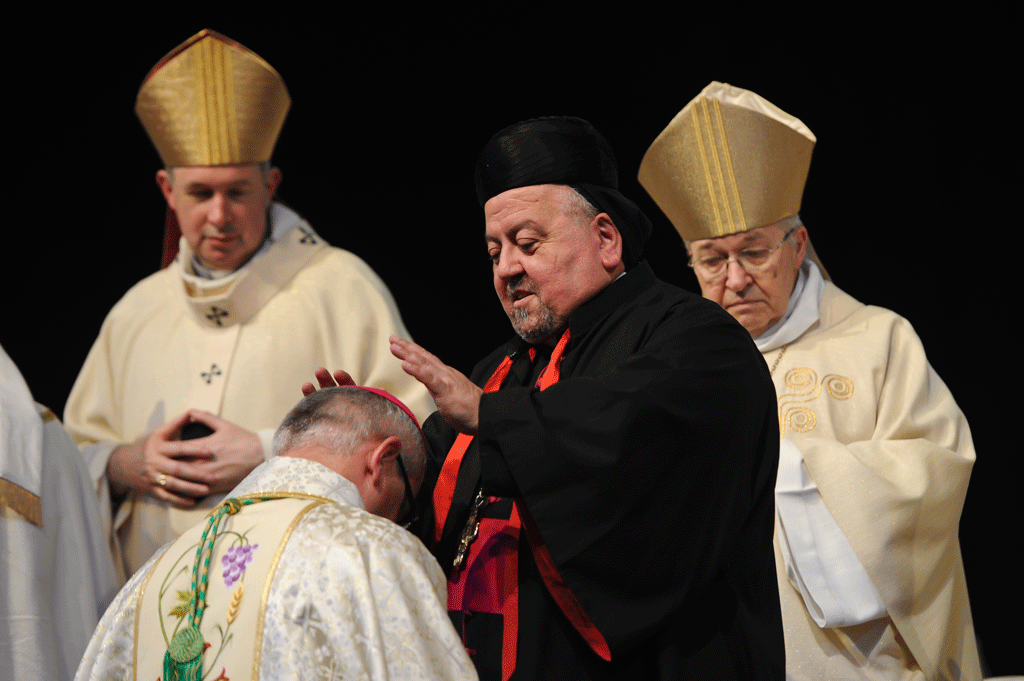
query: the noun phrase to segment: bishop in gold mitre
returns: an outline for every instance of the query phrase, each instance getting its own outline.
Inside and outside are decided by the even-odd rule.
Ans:
[[[981,675],[958,538],[958,526],[975,453],[967,422],[949,391],[927,361],[921,341],[905,318],[885,309],[863,305],[829,281],[810,247],[808,234],[799,213],[816,138],[803,122],[750,90],[714,81],[683,107],[653,142],[640,164],[639,180],[682,236],[703,296],[720,304],[750,332],[772,375],[777,395],[780,441],[774,546],[785,633],[787,679],[977,680]]]
[[[164,545],[204,516],[252,470],[271,456],[272,431],[294,403],[300,387],[319,366],[347,367],[358,382],[386,390],[408,404],[422,420],[434,409],[426,389],[402,371],[400,362],[388,354],[389,336],[409,337],[389,289],[357,255],[330,246],[299,213],[275,199],[283,174],[269,162],[291,100],[279,73],[259,55],[221,34],[204,29],[175,48],[150,69],[138,93],[136,110],[162,161],[156,179],[175,230],[167,265],[131,288],[111,310],[66,403],[65,424],[88,460],[122,580],[130,576]]]

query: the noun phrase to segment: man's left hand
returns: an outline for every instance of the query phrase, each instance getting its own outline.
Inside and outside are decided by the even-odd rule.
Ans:
[[[429,391],[440,413],[447,423],[460,432],[475,435],[477,431],[480,399],[484,392],[459,371],[443,363],[435,356],[413,342],[394,336],[390,336],[390,348],[393,355],[402,361],[402,369],[423,384]]]
[[[197,410],[190,410],[189,415],[192,421],[202,422],[212,428],[215,432],[207,436],[177,443],[183,454],[210,457],[205,459],[196,459],[192,464],[211,474],[213,482],[209,485],[211,493],[226,492],[232,489],[254,468],[264,462],[263,446],[258,436],[253,432],[236,425],[207,411]]]

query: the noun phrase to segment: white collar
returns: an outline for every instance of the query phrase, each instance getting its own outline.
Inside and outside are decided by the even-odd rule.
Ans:
[[[794,290],[789,299],[786,315],[757,339],[755,343],[760,351],[764,353],[781,347],[797,339],[820,319],[819,307],[825,288],[825,282],[815,264],[806,257],[799,271]]]

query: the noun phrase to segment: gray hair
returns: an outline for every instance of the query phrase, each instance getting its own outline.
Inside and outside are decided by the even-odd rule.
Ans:
[[[563,206],[563,210],[574,217],[580,224],[589,224],[601,211],[591,203],[578,191],[571,186],[565,185],[567,190],[564,195],[565,199]]]
[[[381,441],[392,435],[397,436],[401,443],[401,455],[411,480],[421,480],[424,474],[426,453],[423,436],[412,420],[401,408],[384,397],[370,391],[351,387],[323,388],[307,396],[289,412],[275,434],[273,445],[274,456],[278,456],[310,444],[319,444],[338,456],[348,456],[366,441]]]
[[[788,232],[789,230],[804,226],[799,214],[797,213],[769,225],[765,225],[762,227],[775,226],[781,227],[784,231]],[[684,239],[683,243],[686,250],[688,253],[692,242]]]

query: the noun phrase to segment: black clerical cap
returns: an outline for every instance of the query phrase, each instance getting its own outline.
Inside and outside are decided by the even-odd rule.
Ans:
[[[608,213],[623,237],[624,249],[623,258],[627,270],[641,260],[644,245],[652,229],[650,221],[637,206],[618,191],[618,174],[614,153],[604,136],[586,120],[574,117],[545,117],[528,120],[509,126],[492,136],[481,152],[476,166],[476,191],[481,207],[492,197],[510,189],[541,184],[563,184],[573,187],[602,212]]]

